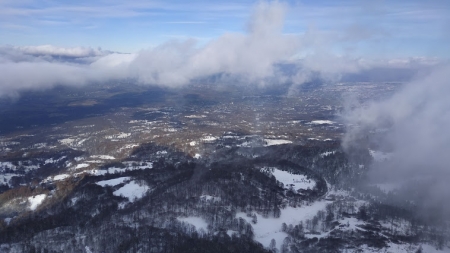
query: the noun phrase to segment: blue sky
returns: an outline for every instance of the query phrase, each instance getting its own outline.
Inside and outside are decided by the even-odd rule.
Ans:
[[[170,40],[185,40],[189,38],[195,38],[201,46],[226,33],[245,33],[253,9],[258,2],[254,1],[122,1],[118,0],[108,1],[58,1],[0,0],[0,43],[17,46],[44,45],[48,44],[63,47],[74,47],[79,46],[94,47],[123,52],[132,52],[153,47]],[[302,34],[310,32],[321,33],[324,41],[330,36],[330,46],[336,54],[351,54],[375,57],[389,55],[401,57],[416,56],[449,57],[450,27],[450,1],[291,1],[281,2],[288,6],[283,32],[287,34]]]

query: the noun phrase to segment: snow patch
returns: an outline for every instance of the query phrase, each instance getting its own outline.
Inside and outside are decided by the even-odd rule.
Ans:
[[[326,152],[325,152],[319,155],[322,157],[322,158],[327,156],[332,155],[336,153],[336,151],[328,151]]]
[[[71,138],[68,138],[64,139],[58,140],[61,144],[65,145],[69,145],[73,143],[73,142],[76,140]]]
[[[85,159],[86,158],[79,156],[81,157],[75,157],[74,160],[78,162],[79,162]]]
[[[92,253],[92,252],[88,246],[85,246],[86,253]]]
[[[88,167],[90,165],[86,163],[80,163],[82,164],[78,164],[75,168],[75,169],[79,169]]]
[[[0,162],[0,168],[6,168],[14,170],[16,169],[16,166],[14,165],[10,162]]]
[[[55,181],[58,181],[63,180],[71,176],[68,174],[59,174],[61,175],[57,175],[53,177],[54,182]]]
[[[96,159],[111,160],[117,159],[115,157],[108,155],[92,155],[91,158]]]
[[[177,220],[193,225],[198,231],[202,229],[206,232],[208,229],[207,230],[208,225],[206,221],[203,219],[199,217],[195,217],[191,216],[193,217],[177,217]]]
[[[312,121],[306,124],[321,125],[325,125],[334,124],[335,122],[328,120],[316,120]]]
[[[102,160],[87,160],[84,162],[89,163],[104,163],[104,161]]]
[[[98,181],[96,184],[103,187],[108,186],[115,186],[125,182],[126,181],[130,180],[130,177],[122,177],[118,178],[107,180]]]
[[[201,118],[205,118],[207,116],[205,115],[188,115],[184,117],[188,118],[197,119]]]
[[[124,186],[113,192],[113,194],[117,196],[121,196],[127,198],[130,202],[134,202],[134,201],[143,197],[150,189],[148,186],[142,183],[139,183],[135,181],[130,181],[130,182],[124,185]]]
[[[59,162],[60,161],[65,158],[67,157],[65,156],[62,157],[58,159],[54,159],[52,158],[45,160],[44,164],[55,163]]]
[[[39,194],[39,195],[28,197],[28,201],[30,205],[29,208],[34,211],[38,206],[42,204],[42,203],[46,197],[46,194]]]
[[[125,133],[121,132],[121,133],[108,136],[105,136],[105,139],[110,139],[108,140],[116,141],[120,139],[124,139],[130,137],[131,135],[131,133]]]
[[[21,177],[24,175],[18,174],[10,173],[6,173],[4,174],[0,174],[0,185],[4,184],[5,185],[9,185],[7,186],[12,187],[12,185],[10,183],[11,178],[14,177]]]
[[[114,174],[129,171],[153,168],[153,163],[151,162],[146,162],[144,163],[138,162],[142,164],[134,166],[135,165],[132,164],[136,162],[132,162],[128,161],[129,162],[123,162],[126,166],[125,168],[111,167],[105,170],[94,169],[79,173],[75,174],[78,175],[86,172],[92,175],[96,175],[96,176],[108,174]],[[141,165],[145,163],[147,165]]]
[[[221,137],[224,139],[237,139],[240,137],[238,136],[226,135]]]
[[[280,139],[264,139],[265,145],[263,146],[271,146],[276,145],[291,144],[292,142],[292,141]]]
[[[5,217],[4,222],[8,225],[9,225],[12,219],[13,218],[8,218],[10,217],[6,218]]]
[[[123,147],[123,148],[128,149],[135,148],[133,147],[137,147],[140,145],[136,144],[128,144]]]
[[[229,235],[228,236],[232,237],[234,233],[235,234],[238,234],[238,232],[233,230],[227,230],[227,232],[225,232]]]
[[[345,218],[339,221],[342,224],[347,225],[345,226],[339,227],[340,230],[347,231],[352,231],[356,230],[367,231],[363,229],[358,227],[366,224],[364,221],[360,220],[356,219],[358,218],[350,217],[352,218]]]
[[[206,136],[202,138],[202,141],[205,142],[213,142],[217,140],[217,137],[210,136]]]
[[[221,198],[219,197],[217,197],[209,195],[203,195],[199,197],[201,198],[200,199],[204,201],[209,201],[216,202],[221,201]]]
[[[236,214],[236,218],[242,218],[252,225],[254,232],[254,240],[262,244],[263,246],[268,248],[272,239],[275,239],[276,243],[276,247],[280,250],[283,243],[284,238],[288,236],[286,233],[281,231],[282,223],[296,225],[309,219],[311,219],[316,215],[319,210],[324,210],[328,202],[326,201],[317,201],[312,204],[294,208],[295,207],[288,207],[284,209],[281,209],[281,213],[279,218],[265,218],[260,215],[256,213],[257,219],[257,224],[251,223],[252,217],[248,217],[245,213],[241,212]]]

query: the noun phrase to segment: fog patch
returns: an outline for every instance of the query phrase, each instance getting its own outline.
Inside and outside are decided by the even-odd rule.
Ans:
[[[352,148],[367,148],[390,154],[388,159],[375,159],[369,177],[372,182],[381,183],[397,183],[402,190],[399,191],[399,196],[402,201],[411,200],[420,208],[426,210],[432,209],[441,214],[450,213],[450,206],[447,199],[450,194],[450,187],[448,183],[450,179],[450,133],[448,129],[450,125],[450,101],[447,96],[450,92],[450,65],[437,67],[431,74],[404,85],[402,89],[387,100],[374,102],[359,106],[355,104],[349,107],[343,116],[349,127],[343,141],[344,148],[348,150]]]

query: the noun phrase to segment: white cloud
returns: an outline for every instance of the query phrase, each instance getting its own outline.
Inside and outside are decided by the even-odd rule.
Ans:
[[[87,79],[88,70],[86,67],[48,62],[20,62],[16,63],[10,62],[5,63],[0,63],[0,66],[2,73],[0,89],[0,95],[11,93],[26,89],[35,89],[50,88],[56,84],[75,85],[82,85],[86,83]]]
[[[394,62],[367,60],[333,53],[332,46],[334,40],[342,40],[336,34],[319,31],[312,29],[303,34],[283,34],[285,16],[289,6],[279,2],[262,2],[255,7],[248,24],[247,33],[226,33],[202,46],[192,39],[181,41],[170,41],[156,47],[133,54],[122,54],[86,47],[63,48],[50,45],[20,47],[6,46],[0,47],[0,70],[4,72],[0,86],[0,95],[16,92],[25,89],[48,88],[58,84],[67,85],[84,85],[90,82],[100,82],[113,79],[132,78],[145,85],[157,85],[174,87],[187,84],[193,80],[218,74],[239,78],[244,83],[259,84],[289,82],[293,84],[293,89],[315,76],[331,81],[338,80],[343,74],[356,72],[380,66],[391,67],[400,65],[406,68],[413,63],[419,65],[427,60],[398,60]],[[295,65],[295,72],[289,73],[280,68],[280,63]]]
[[[446,214],[450,210],[450,206],[446,201],[450,193],[448,182],[450,178],[450,171],[449,167],[450,161],[450,133],[448,129],[450,125],[450,101],[447,96],[450,92],[450,65],[436,67],[430,74],[404,85],[404,87],[390,98],[383,101],[374,102],[362,107],[347,111],[344,117],[349,125],[359,126],[351,128],[344,138],[344,147],[356,146],[360,148],[366,146],[369,137],[369,143],[375,143],[380,148],[388,148],[393,154],[389,160],[380,164],[374,164],[370,178],[377,181],[400,182],[419,181],[407,190],[402,198],[417,201],[423,209],[427,206],[432,209],[437,206],[440,210],[447,208]],[[370,133],[377,129],[389,129],[383,134],[377,134],[372,138]],[[415,199],[415,193],[421,182],[426,184],[420,186],[420,199]]]
[[[36,56],[43,55],[53,56],[66,57],[86,57],[101,56],[107,54],[107,52],[105,52],[100,49],[95,49],[87,47],[76,47],[70,48],[58,47],[51,45],[42,45],[38,46],[32,46],[14,47],[25,54],[36,55]]]

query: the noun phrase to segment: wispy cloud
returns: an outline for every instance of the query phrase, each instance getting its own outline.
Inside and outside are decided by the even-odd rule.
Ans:
[[[48,45],[44,45],[40,46],[32,46],[14,47],[25,54],[39,56],[49,56],[68,57],[72,57],[76,58],[87,57],[101,56],[109,54],[109,52],[96,49],[89,48],[83,47],[65,48]]]

